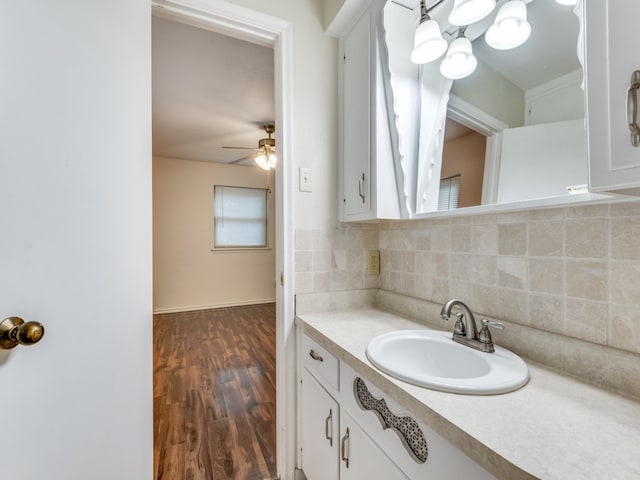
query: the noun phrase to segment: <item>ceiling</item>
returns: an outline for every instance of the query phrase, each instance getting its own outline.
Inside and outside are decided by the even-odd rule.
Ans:
[[[274,122],[274,55],[272,49],[222,35],[210,31],[153,16],[152,44],[153,154],[157,156],[224,163],[229,163],[250,154],[251,150],[222,149],[223,146],[257,147],[259,139],[267,137],[261,125]],[[251,164],[251,159],[239,163]]]

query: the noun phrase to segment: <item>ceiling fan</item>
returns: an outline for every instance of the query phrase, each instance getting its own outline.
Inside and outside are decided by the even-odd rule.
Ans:
[[[242,147],[224,146],[221,148],[230,149],[236,149],[255,150],[255,152],[231,162],[232,165],[245,160],[253,158],[258,166],[265,170],[269,170],[275,168],[277,162],[277,158],[275,154],[276,149],[275,140],[272,136],[275,131],[275,124],[266,124],[262,127],[268,135],[268,138],[259,139],[258,144],[258,148],[248,147]]]

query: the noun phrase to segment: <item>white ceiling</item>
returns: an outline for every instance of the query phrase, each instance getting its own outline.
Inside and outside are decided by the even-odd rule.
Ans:
[[[258,139],[267,137],[261,125],[274,122],[274,79],[273,50],[199,28],[153,16],[152,48],[153,114],[153,152],[155,156],[228,163],[250,154],[251,150],[224,150],[221,146],[257,147]]]

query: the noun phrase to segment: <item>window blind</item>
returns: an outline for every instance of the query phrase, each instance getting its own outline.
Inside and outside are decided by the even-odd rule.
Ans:
[[[456,175],[454,176],[445,178],[440,180],[440,186],[438,202],[438,210],[448,210],[458,208],[459,189],[460,181],[460,175]]]
[[[267,246],[267,231],[268,189],[252,188],[214,185],[214,248],[263,248]]]

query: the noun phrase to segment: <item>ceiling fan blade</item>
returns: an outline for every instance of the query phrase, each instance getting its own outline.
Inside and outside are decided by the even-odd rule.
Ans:
[[[253,150],[258,150],[257,148],[253,147],[243,147],[227,146],[223,146],[220,148],[229,149],[236,149]]]
[[[250,160],[255,158],[257,155],[257,153],[253,153],[237,159],[230,162],[228,163],[231,164],[236,164],[246,160]]]

